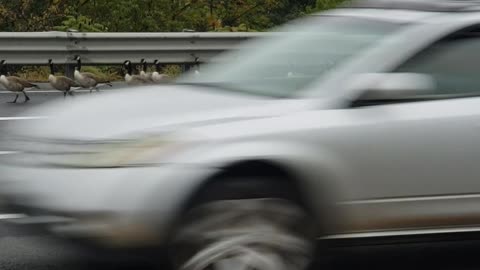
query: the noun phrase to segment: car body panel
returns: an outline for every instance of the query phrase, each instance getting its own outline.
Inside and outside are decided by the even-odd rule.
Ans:
[[[480,172],[477,163],[480,158],[479,140],[474,132],[480,120],[480,98],[421,102],[379,106],[347,110],[323,110],[304,112],[283,117],[256,120],[206,127],[200,129],[220,143],[192,154],[176,156],[174,162],[214,164],[230,163],[239,160],[274,160],[294,169],[296,175],[308,174],[300,178],[307,182],[305,189],[313,191],[310,198],[314,199],[324,189],[335,191],[335,197],[345,211],[352,211],[360,213],[347,229],[356,231],[366,227],[355,223],[369,223],[369,229],[385,229],[385,224],[398,223],[401,228],[415,227],[420,217],[431,220],[432,209],[437,209],[436,215],[439,221],[432,222],[432,226],[446,218],[455,216],[456,208],[439,208],[434,205],[447,204],[442,198],[453,204],[461,205],[462,219],[476,218],[477,211],[472,204],[476,196],[462,196],[480,190],[477,176]],[[365,214],[375,208],[375,216],[379,224],[373,221],[372,215]],[[415,203],[416,197],[423,207],[404,207]],[[440,144],[445,147],[433,147]],[[391,202],[384,198],[393,198]],[[381,200],[377,207],[376,200]],[[254,126],[255,130],[246,128]],[[412,197],[406,201],[401,200]]]

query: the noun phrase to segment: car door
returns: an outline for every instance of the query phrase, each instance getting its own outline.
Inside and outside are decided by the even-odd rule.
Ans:
[[[336,132],[335,138],[330,142],[338,151],[340,157],[347,162],[353,177],[348,188],[347,200],[341,204],[350,211],[350,229],[357,231],[366,230],[404,229],[461,226],[480,224],[480,31],[469,29],[454,34],[436,42],[396,68],[393,72],[408,72],[428,74],[434,78],[437,84],[434,94],[424,98],[429,100],[391,104],[376,104],[371,106],[350,109],[351,120],[355,125],[341,133]]]

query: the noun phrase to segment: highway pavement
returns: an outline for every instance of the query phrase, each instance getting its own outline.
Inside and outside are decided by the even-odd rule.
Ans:
[[[40,105],[52,100],[59,99],[64,99],[63,92],[52,89],[48,84],[40,83],[39,85],[41,89],[37,90],[26,91],[27,95],[32,99],[28,102],[23,104],[24,98],[21,93],[16,103],[7,103],[14,100],[15,96],[15,93],[0,88],[0,118],[14,116],[36,106]],[[114,83],[112,87],[105,86],[100,88],[100,92],[94,90],[91,94],[89,90],[81,89],[74,90],[74,96],[67,96],[65,99],[66,101],[74,99],[76,96],[89,95],[101,94],[106,91],[122,91],[129,87],[123,83]]]

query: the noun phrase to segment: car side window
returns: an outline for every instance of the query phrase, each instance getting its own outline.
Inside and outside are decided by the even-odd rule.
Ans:
[[[398,68],[395,72],[404,72],[421,73],[431,75],[436,82],[436,94],[441,95],[451,95],[480,94],[480,32],[470,32],[466,33],[460,33],[440,41],[429,47],[410,59]]]

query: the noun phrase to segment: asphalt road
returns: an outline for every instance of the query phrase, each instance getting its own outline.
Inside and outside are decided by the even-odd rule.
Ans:
[[[26,91],[31,100],[27,103],[23,103],[24,99],[23,94],[20,95],[16,103],[7,103],[13,101],[15,97],[15,93],[4,90],[0,88],[0,117],[11,117],[23,112],[30,108],[34,107],[52,100],[57,99],[63,99],[63,92],[57,91],[50,88],[48,84],[41,83],[38,85],[42,88],[39,90]],[[128,86],[123,83],[114,83],[113,87],[106,87],[100,88],[100,92],[94,91],[90,94],[92,95],[101,94],[105,91],[120,91],[125,90]],[[75,96],[73,97],[67,95],[66,99],[73,99],[77,96],[86,95],[90,95],[89,90],[74,90]]]
[[[329,244],[319,252],[326,255],[327,259],[325,263],[317,263],[311,269],[403,269],[447,269],[451,270],[470,269],[480,269],[480,262],[477,258],[480,248],[480,240],[471,239],[467,241],[460,241],[455,239],[442,242],[402,245],[386,245],[351,247],[335,246]],[[125,262],[112,258],[106,259],[95,255],[87,254],[83,251],[39,233],[31,233],[7,226],[0,219],[0,270],[79,270],[94,269],[111,270],[131,269],[142,270],[155,269],[152,265],[137,260]],[[63,99],[63,93],[48,89],[47,85],[42,85],[42,91],[28,92],[31,102],[12,104],[6,102],[13,100],[14,94],[4,91],[0,91],[0,133],[11,121],[33,121],[26,119],[16,119],[17,115],[46,102],[56,99]],[[123,85],[116,85],[111,89],[102,91],[122,91]],[[89,91],[78,91],[76,95],[90,95]],[[101,95],[103,92],[95,92],[91,95]],[[23,101],[21,96],[19,102]]]

